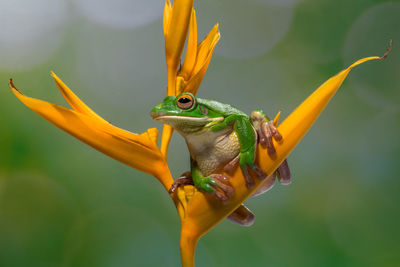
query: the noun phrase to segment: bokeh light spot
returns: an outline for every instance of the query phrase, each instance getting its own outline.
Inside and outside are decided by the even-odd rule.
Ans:
[[[271,4],[286,6],[294,5],[295,4],[302,1],[303,0],[248,0],[248,2],[260,3]]]
[[[106,0],[73,0],[76,6],[86,19],[94,23],[114,28],[123,28],[121,29],[133,28],[147,24],[161,17],[164,4],[163,1],[157,0],[112,0],[114,1]]]
[[[67,5],[65,0],[15,0],[11,1],[0,1],[0,9],[2,13],[0,17],[0,69],[11,70],[27,70],[48,60],[60,46],[63,40],[68,13]]]
[[[217,44],[216,53],[230,58],[246,58],[255,57],[265,53],[272,49],[284,36],[288,30],[292,20],[293,12],[293,8],[289,6],[270,4],[264,4],[235,0],[223,0],[219,1],[205,0],[198,3],[198,9],[200,29],[199,33],[203,33],[209,31],[210,23],[217,22],[221,22],[220,29],[222,37],[219,46]],[[204,22],[207,22],[207,26],[203,28]]]

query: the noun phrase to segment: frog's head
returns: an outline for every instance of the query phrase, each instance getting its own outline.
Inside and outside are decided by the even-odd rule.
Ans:
[[[223,116],[209,109],[204,105],[203,105],[190,93],[184,92],[177,96],[167,96],[162,103],[154,107],[151,111],[151,115],[153,119],[169,125],[181,133],[191,133],[203,130],[208,125],[212,122],[223,120]]]

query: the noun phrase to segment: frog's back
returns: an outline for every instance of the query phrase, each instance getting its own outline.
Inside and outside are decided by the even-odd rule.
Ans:
[[[226,116],[232,115],[234,114],[238,115],[249,116],[240,110],[228,104],[226,104],[213,100],[197,98],[198,103],[218,113],[223,114]]]

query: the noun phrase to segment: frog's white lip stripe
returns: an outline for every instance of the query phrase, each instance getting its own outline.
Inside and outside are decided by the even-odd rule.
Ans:
[[[208,122],[219,121],[223,121],[224,119],[223,117],[211,118],[206,117],[200,118],[195,117],[177,116],[159,116],[153,119],[160,121],[165,121],[172,120],[177,121],[182,120],[196,122]]]

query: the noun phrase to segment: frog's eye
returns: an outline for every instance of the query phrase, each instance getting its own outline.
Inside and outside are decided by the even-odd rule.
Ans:
[[[177,101],[177,105],[180,109],[187,110],[193,107],[194,103],[194,101],[193,96],[192,96],[188,94],[182,94],[182,95],[178,97]]]

